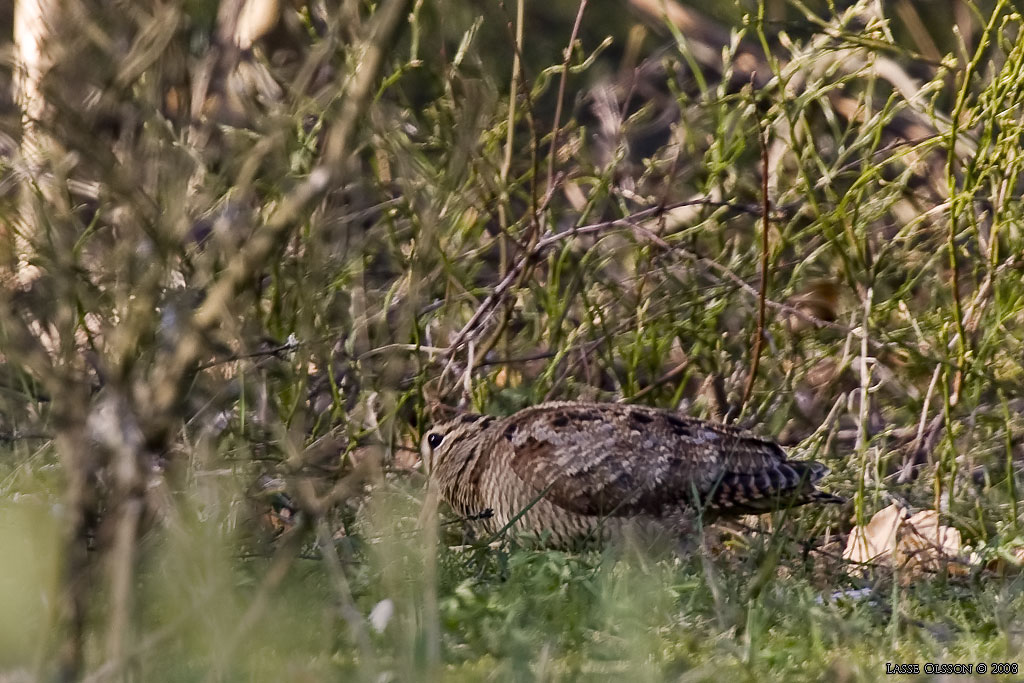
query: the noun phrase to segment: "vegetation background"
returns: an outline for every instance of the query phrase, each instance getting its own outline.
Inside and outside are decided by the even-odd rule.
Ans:
[[[1019,481],[1024,450],[1024,235],[1021,209],[1024,60],[1021,8],[1005,0],[855,2],[627,0],[619,3],[421,0],[204,0],[119,2],[20,0],[0,4],[7,99],[0,100],[0,680],[711,680],[878,680],[888,662],[1019,663],[1024,642]],[[518,547],[513,538],[480,538],[431,502],[416,467],[419,435],[431,419],[467,409],[502,414],[550,398],[642,402],[748,426],[832,467],[828,488],[851,499],[843,508],[780,513],[708,532],[701,553],[679,558],[628,547],[570,554]],[[850,530],[892,503],[938,514],[966,546],[933,566],[842,559]]]

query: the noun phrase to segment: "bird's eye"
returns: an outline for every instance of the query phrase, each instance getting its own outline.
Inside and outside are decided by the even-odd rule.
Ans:
[[[427,438],[427,443],[431,449],[436,449],[440,445],[443,439],[443,435],[436,433],[431,433]]]

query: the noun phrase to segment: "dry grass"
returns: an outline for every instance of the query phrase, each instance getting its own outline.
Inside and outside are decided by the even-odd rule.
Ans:
[[[959,5],[950,18],[909,1],[881,17],[867,1],[842,11],[770,2],[722,9],[715,21],[681,7],[664,22],[642,1],[630,16],[590,3],[544,7],[384,1],[373,10],[355,3],[287,4],[265,35],[254,2],[238,28],[238,2],[107,6],[69,1],[53,26],[55,64],[38,83],[39,119],[26,126],[11,115],[3,178],[4,255],[0,326],[0,496],[0,665],[14,680],[535,679],[878,679],[886,661],[1014,662],[1021,652],[1021,582],[1011,560],[1023,542],[1018,511],[1024,376],[1024,247],[1020,141],[1024,103],[1022,16],[1006,1]],[[465,548],[458,521],[435,515],[413,466],[418,435],[432,414],[468,408],[502,414],[551,397],[644,402],[747,425],[833,467],[829,487],[853,500],[843,510],[787,512],[707,535],[707,554],[680,559],[630,547],[577,555],[516,548],[514,539]],[[969,572],[908,577],[841,561],[844,535],[893,500],[939,512],[980,558]]]

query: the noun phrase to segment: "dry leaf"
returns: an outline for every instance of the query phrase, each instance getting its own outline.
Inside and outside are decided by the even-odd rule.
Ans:
[[[368,619],[373,629],[376,633],[382,633],[385,629],[393,616],[395,609],[394,603],[390,598],[386,598],[375,605],[369,614]]]
[[[842,557],[848,561],[861,563],[885,561],[889,559],[896,547],[897,532],[901,524],[908,514],[906,510],[896,504],[892,504],[876,513],[866,525],[853,527]]]
[[[584,211],[587,201],[586,197],[579,185],[573,182],[565,182],[563,185],[563,191],[566,198],[576,211]]]
[[[234,39],[237,45],[243,49],[250,49],[254,43],[273,29],[279,23],[281,12],[281,6],[279,0],[246,0],[238,16]]]
[[[494,377],[494,383],[496,387],[501,388],[516,387],[522,384],[522,378],[520,373],[503,366]]]
[[[414,469],[419,466],[420,456],[419,444],[408,435],[405,434],[395,449],[393,465],[395,469],[404,470]]]
[[[1019,546],[1011,548],[999,549],[995,557],[989,560],[986,564],[986,569],[1002,575],[1019,572],[1024,566],[1024,546]],[[972,553],[972,559],[978,554]],[[980,564],[980,557],[978,561]]]
[[[902,578],[906,582],[925,572],[935,573],[944,569],[957,574],[965,574],[969,566],[980,561],[976,554],[965,556],[960,533],[957,529],[939,524],[939,514],[933,510],[925,510],[910,516],[906,510],[894,504],[876,513],[866,525],[855,527],[850,534],[843,555],[844,560],[862,563],[870,562],[900,569]]]
[[[789,298],[788,304],[801,312],[819,320],[832,321],[837,320],[841,287],[835,280],[821,279],[812,282],[801,292]],[[792,329],[797,331],[811,328],[810,322],[792,313],[786,319]]]
[[[948,566],[952,560],[956,566],[961,553],[961,536],[957,529],[939,524],[937,511],[924,509],[906,520],[899,531],[897,546],[896,560],[899,566],[915,571],[940,571],[944,566]]]

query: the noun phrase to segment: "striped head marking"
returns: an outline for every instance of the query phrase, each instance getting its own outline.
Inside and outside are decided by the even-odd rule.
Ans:
[[[473,449],[469,446],[474,438],[495,420],[492,416],[468,413],[448,421],[432,425],[423,436],[420,444],[421,459],[425,472],[429,476],[434,475],[439,468],[455,458],[468,456]]]

